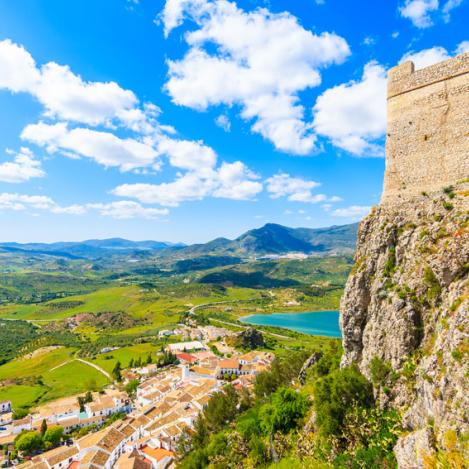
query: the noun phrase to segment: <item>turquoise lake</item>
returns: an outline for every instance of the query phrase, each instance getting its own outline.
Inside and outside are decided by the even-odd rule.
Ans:
[[[339,311],[323,311],[321,312],[285,313],[263,314],[247,316],[239,319],[248,324],[280,327],[289,329],[306,334],[341,338],[341,332],[339,326]]]

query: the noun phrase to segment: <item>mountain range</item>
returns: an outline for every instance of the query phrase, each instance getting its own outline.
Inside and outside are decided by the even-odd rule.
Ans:
[[[358,223],[317,229],[303,228],[291,228],[276,224],[269,223],[260,228],[250,230],[233,240],[225,238],[218,238],[203,244],[186,245],[179,243],[174,243],[148,240],[144,241],[132,241],[120,238],[86,240],[81,242],[29,243],[23,244],[11,242],[0,243],[0,251],[21,254],[48,255],[73,259],[96,259],[108,256],[140,254],[158,255],[166,257],[188,258],[211,255],[227,255],[245,257],[252,257],[270,255],[280,255],[292,252],[298,252],[308,254],[327,254],[353,252],[355,247]]]

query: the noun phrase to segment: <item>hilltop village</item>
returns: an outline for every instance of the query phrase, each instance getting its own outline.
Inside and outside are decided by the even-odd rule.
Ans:
[[[232,331],[212,326],[192,327],[182,326],[181,330],[160,332],[162,335],[183,334],[190,340],[167,345],[163,353],[171,363],[162,368],[153,363],[122,370],[121,381],[101,391],[61,399],[42,406],[20,419],[13,420],[14,412],[10,401],[0,402],[0,444],[4,449],[0,463],[5,465],[12,464],[19,468],[60,469],[157,468],[168,468],[173,464],[177,443],[182,434],[192,428],[198,416],[215,393],[220,392],[228,382],[238,391],[252,388],[256,375],[269,369],[274,357],[272,353],[256,349],[243,354],[225,343],[221,338],[233,335]],[[56,430],[60,437],[49,451],[39,452],[28,459],[22,456],[21,451],[13,452],[15,442],[22,435],[40,435],[45,429]],[[219,349],[210,350],[207,343],[219,338]]]

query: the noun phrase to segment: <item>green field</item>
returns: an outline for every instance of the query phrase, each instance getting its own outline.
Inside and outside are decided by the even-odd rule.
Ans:
[[[18,358],[0,367],[0,381],[4,382],[0,390],[0,398],[11,399],[16,406],[31,406],[58,398],[83,392],[92,389],[100,389],[110,381],[104,375],[90,366],[74,360],[76,350],[62,347],[53,350],[37,353],[31,358]]]
[[[125,369],[132,358],[146,360],[150,353],[154,356],[165,342],[158,339],[158,330],[172,328],[182,321],[189,310],[197,305],[197,317],[235,321],[242,315],[282,312],[315,311],[337,309],[345,280],[352,264],[351,256],[329,256],[297,260],[287,259],[242,262],[208,256],[186,260],[156,259],[146,261],[137,268],[116,259],[108,266],[105,260],[92,263],[85,261],[54,260],[44,256],[32,259],[10,254],[0,260],[0,303],[0,351],[5,357],[0,368],[0,398],[11,399],[15,406],[34,406],[50,400],[104,387],[110,381],[104,374],[85,363],[76,360],[80,357],[110,373],[118,360]],[[330,340],[263,327],[270,349],[280,354],[285,349],[304,349],[321,348]],[[114,351],[104,354],[98,353],[105,347],[119,347]],[[9,258],[18,260],[8,267]],[[233,324],[232,330],[241,330]],[[28,356],[37,349],[41,351]]]
[[[132,346],[126,347],[103,354],[98,354],[95,359],[90,359],[89,361],[99,366],[108,372],[111,373],[117,361],[120,361],[122,367],[127,367],[131,359],[138,359],[145,360],[149,354],[154,354],[159,351],[159,348],[149,343],[145,343]]]
[[[41,396],[46,392],[43,386],[21,385],[13,385],[9,386],[0,387],[0,401],[5,400],[10,400],[14,409],[21,407],[29,407],[35,402],[39,401]]]
[[[15,359],[1,366],[0,367],[0,380],[5,380],[42,375],[57,366],[73,358],[75,350],[61,347],[45,353],[38,351],[31,359],[28,356]]]

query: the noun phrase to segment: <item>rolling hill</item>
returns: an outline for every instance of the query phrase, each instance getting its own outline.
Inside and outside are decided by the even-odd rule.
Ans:
[[[33,243],[22,244],[12,242],[0,243],[0,252],[21,256],[53,256],[71,260],[84,259],[92,260],[120,256],[135,256],[152,258],[187,259],[210,256],[227,257],[259,257],[267,255],[279,255],[294,252],[323,255],[352,253],[355,247],[357,224],[346,225],[315,229],[305,228],[291,228],[276,224],[269,223],[260,228],[250,230],[233,240],[225,238],[218,238],[203,244],[195,244],[187,246],[183,244],[155,241],[132,241],[120,238],[115,238],[99,240],[95,239],[77,242]]]
[[[194,257],[210,255],[216,255],[248,257],[257,257],[269,255],[280,255],[295,252],[325,255],[344,253],[349,254],[353,252],[355,248],[358,224],[353,224],[316,229],[304,228],[291,228],[276,224],[269,223],[260,228],[250,230],[233,240],[225,238],[217,238],[205,244],[197,244],[179,248],[166,249],[162,251],[162,256]]]

